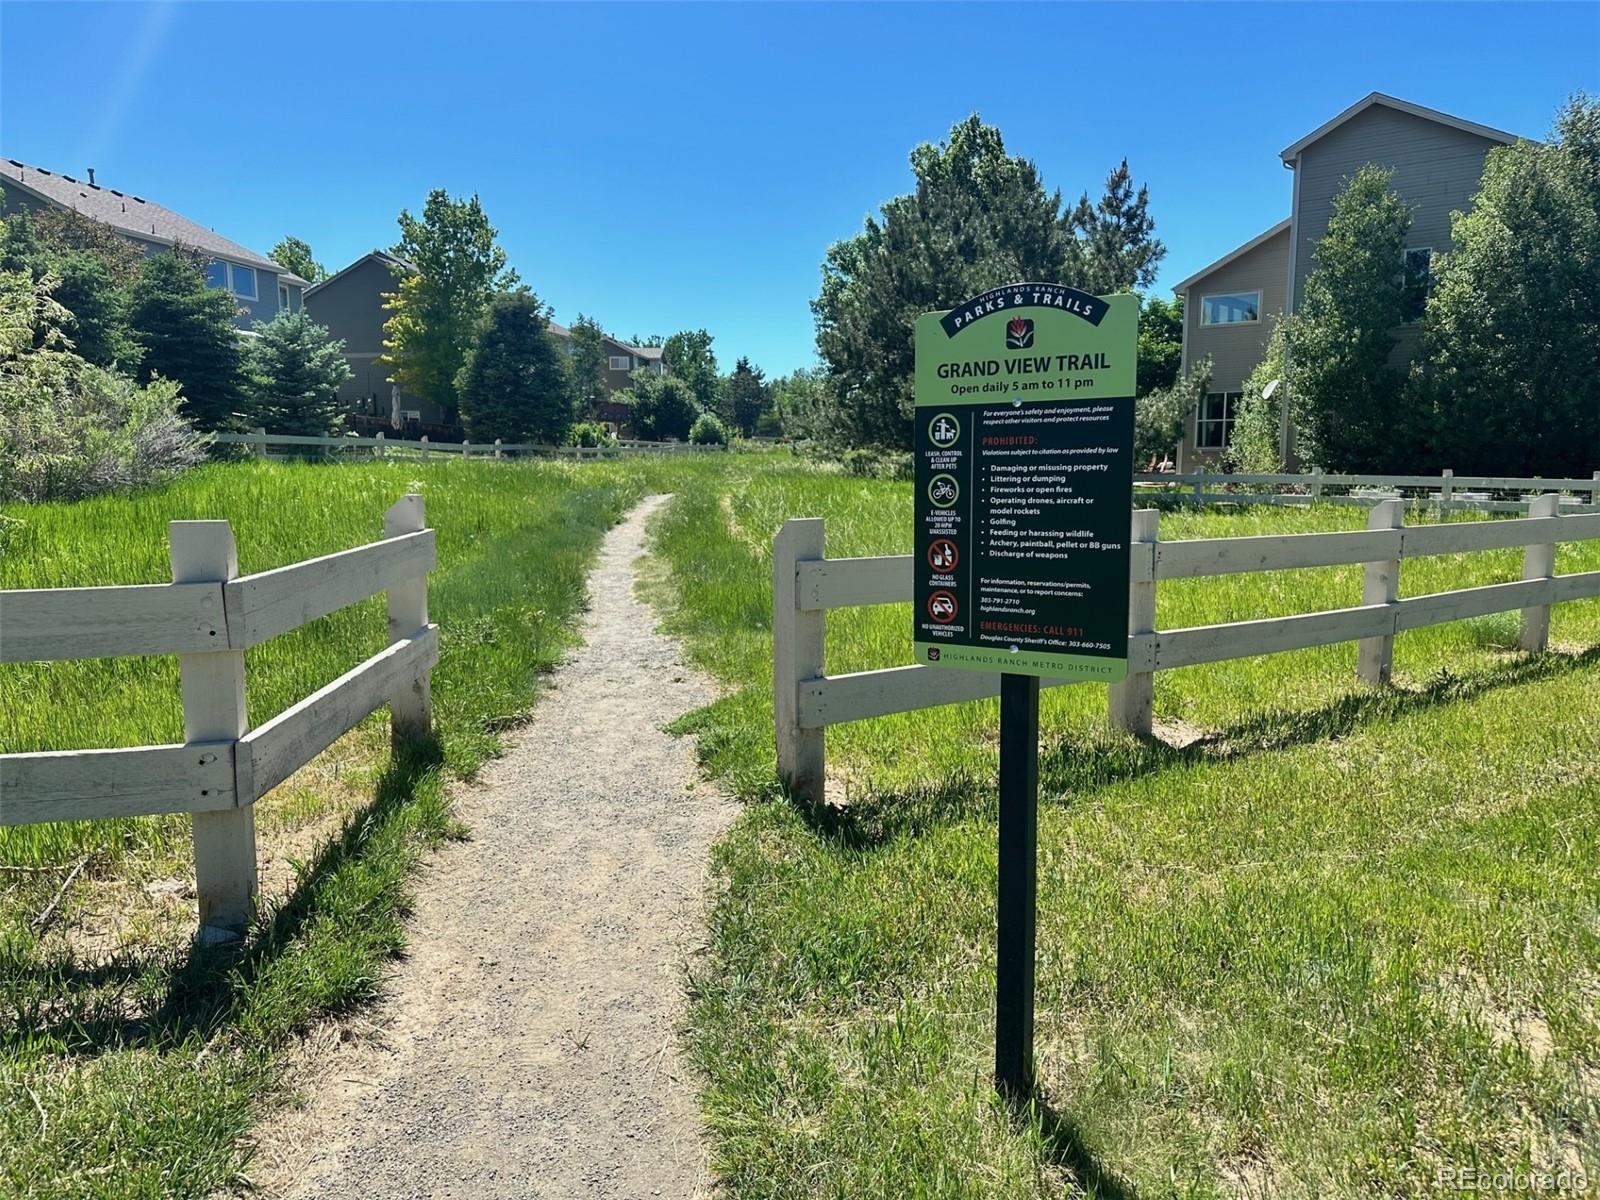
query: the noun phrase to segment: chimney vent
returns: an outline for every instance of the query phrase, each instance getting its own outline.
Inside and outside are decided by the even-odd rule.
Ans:
[[[92,166],[87,169],[88,179],[90,186],[96,186],[95,181],[95,170]]]

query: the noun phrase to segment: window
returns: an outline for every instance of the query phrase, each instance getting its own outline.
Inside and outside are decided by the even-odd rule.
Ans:
[[[1410,323],[1421,319],[1432,287],[1431,262],[1431,247],[1404,249],[1402,314],[1405,322]]]
[[[212,260],[207,264],[206,273],[207,286],[220,289],[227,288],[227,264],[218,260]]]
[[[252,300],[258,298],[256,272],[254,268],[232,263],[227,263],[230,276],[230,290],[239,297]]]
[[[609,357],[609,365],[611,370],[616,371],[627,371],[631,369],[632,364],[632,360],[630,356],[618,356],[614,355]]]
[[[1235,391],[1209,393],[1201,400],[1196,416],[1196,431],[1195,442],[1198,449],[1224,449],[1228,444],[1234,423],[1236,409],[1243,393]]]
[[[280,284],[278,287],[278,300],[279,310],[285,312],[291,310],[290,293],[287,285]]]
[[[1260,318],[1261,291],[1253,291],[1209,296],[1202,297],[1201,324],[1205,326],[1258,322]]]

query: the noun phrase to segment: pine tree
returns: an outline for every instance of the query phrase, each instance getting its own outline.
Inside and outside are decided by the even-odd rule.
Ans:
[[[316,436],[334,434],[345,426],[346,409],[337,396],[338,387],[352,375],[343,355],[344,341],[330,339],[328,330],[302,312],[284,312],[258,328],[249,349],[248,364],[254,387],[253,420],[271,433]]]
[[[228,292],[207,287],[203,274],[188,254],[158,253],[147,260],[131,292],[128,322],[134,339],[142,349],[138,378],[147,384],[155,375],[174,381],[183,388],[183,415],[204,432],[242,426],[246,381],[242,340],[234,321],[237,306]]]
[[[606,398],[604,375],[607,357],[603,330],[597,321],[580,313],[571,326],[570,361],[575,398],[584,415],[592,418],[595,414],[595,406]]]
[[[496,296],[457,381],[462,418],[470,438],[481,442],[500,438],[512,442],[563,443],[574,419],[574,399],[567,358],[548,327],[548,314],[531,292],[523,289]]]
[[[750,364],[748,358],[740,357],[722,389],[722,416],[725,424],[737,429],[747,437],[754,433],[757,422],[771,404],[770,390],[761,371]]]
[[[1165,246],[1154,237],[1155,222],[1148,216],[1148,189],[1142,185],[1135,194],[1126,158],[1107,177],[1102,198],[1093,205],[1085,191],[1070,217],[1070,225],[1080,239],[1080,272],[1073,285],[1094,293],[1112,293],[1147,288],[1154,282],[1157,267],[1165,254]]]

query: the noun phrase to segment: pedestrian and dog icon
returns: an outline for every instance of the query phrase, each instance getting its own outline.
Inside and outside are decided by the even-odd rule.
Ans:
[[[940,590],[932,593],[927,602],[928,616],[934,621],[941,624],[947,624],[954,620],[959,609],[955,597],[948,591]]]
[[[961,431],[960,422],[949,412],[941,412],[934,417],[928,427],[929,437],[934,446],[940,449],[946,449],[952,446],[958,441]]]
[[[953,571],[959,561],[959,552],[954,542],[946,538],[935,539],[930,545],[927,554],[929,564],[936,572],[947,573]]]
[[[959,497],[959,487],[954,477],[948,474],[936,475],[929,483],[927,495],[936,508],[950,508],[954,506]]]

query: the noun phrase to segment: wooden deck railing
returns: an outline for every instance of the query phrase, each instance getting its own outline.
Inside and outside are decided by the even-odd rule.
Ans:
[[[1554,575],[1554,548],[1557,543],[1600,539],[1600,513],[1560,516],[1556,494],[1533,499],[1529,518],[1405,527],[1402,501],[1376,502],[1365,531],[1160,542],[1155,510],[1134,511],[1131,529],[1129,676],[1109,689],[1109,715],[1113,727],[1143,735],[1151,733],[1153,677],[1156,671],[1358,640],[1358,677],[1375,685],[1389,680],[1394,635],[1402,631],[1503,611],[1522,610],[1521,647],[1534,652],[1546,648],[1551,604],[1600,594],[1600,571]],[[824,731],[830,725],[997,696],[1000,675],[911,665],[833,676],[824,673],[825,612],[849,606],[910,602],[913,595],[913,556],[831,559],[824,554],[824,522],[819,518],[787,520],[774,542],[774,684],[778,771],[794,794],[815,803],[824,796],[826,765]],[[1364,563],[1363,604],[1351,608],[1162,631],[1156,625],[1158,580]],[[1400,599],[1400,566],[1407,558],[1507,548],[1524,547],[1524,579]]]
[[[435,564],[435,532],[425,527],[423,497],[407,494],[385,513],[382,541],[253,575],[239,576],[233,535],[228,521],[173,521],[169,526],[172,584],[0,591],[0,663],[131,656],[178,655],[186,740],[182,744],[0,755],[0,825],[193,813],[200,932],[206,939],[234,936],[246,926],[254,906],[257,882],[253,803],[380,706],[389,704],[395,737],[424,736],[431,726],[429,675],[439,656],[439,629],[427,619],[427,574]],[[254,730],[247,729],[244,650],[378,593],[387,592],[389,647]]]

